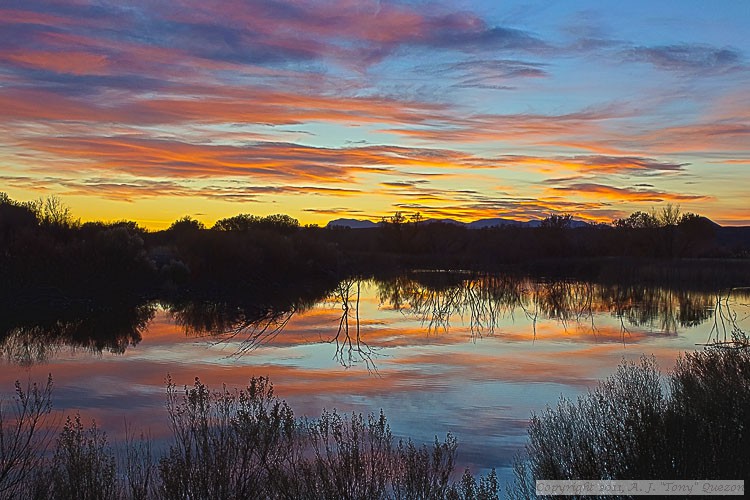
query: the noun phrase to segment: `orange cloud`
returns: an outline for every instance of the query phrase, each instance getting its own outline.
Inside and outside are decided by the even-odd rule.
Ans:
[[[112,137],[94,136],[82,137],[66,136],[26,139],[21,145],[28,150],[55,157],[60,160],[54,164],[54,172],[65,171],[117,172],[146,177],[206,178],[211,177],[256,177],[260,179],[277,179],[334,183],[350,182],[361,172],[387,172],[402,168],[422,167],[427,169],[467,167],[471,168],[492,166],[493,161],[457,151],[437,149],[415,149],[391,146],[371,146],[340,148],[314,147],[291,143],[258,142],[246,145],[198,144],[173,140],[148,138],[132,135],[121,135]]]
[[[657,160],[653,158],[615,155],[588,155],[543,157],[512,155],[506,155],[500,159],[512,166],[529,166],[543,173],[558,172],[563,169],[589,174],[645,174],[657,172],[664,173],[683,171],[687,164]]]
[[[604,198],[621,202],[652,202],[657,203],[665,201],[686,201],[705,200],[712,199],[712,197],[703,195],[694,195],[671,193],[647,189],[619,188],[605,185],[590,183],[579,183],[569,185],[565,187],[558,187],[550,188],[549,192],[556,192],[574,194],[586,197]]]
[[[33,68],[42,68],[62,73],[69,73],[78,75],[93,74],[107,74],[109,71],[109,63],[107,57],[103,55],[78,51],[72,52],[28,51],[26,52],[7,53],[0,56],[0,60],[4,59],[16,63]]]

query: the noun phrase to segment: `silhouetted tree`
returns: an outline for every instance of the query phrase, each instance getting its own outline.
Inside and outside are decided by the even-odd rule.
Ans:
[[[654,213],[654,218],[658,221],[659,225],[663,227],[672,226],[676,226],[680,220],[680,205],[674,205],[670,203],[666,205],[659,211]]]
[[[168,230],[171,231],[180,233],[185,232],[191,232],[205,229],[205,225],[201,222],[195,219],[190,216],[186,215],[171,224]]]
[[[51,227],[62,228],[69,228],[80,225],[80,221],[74,221],[70,208],[66,206],[58,196],[51,195],[46,198],[37,200],[37,201],[28,203],[27,206],[36,213],[37,218],[42,225]]]
[[[685,213],[680,216],[677,226],[676,243],[678,256],[689,257],[698,257],[709,254],[712,249],[712,244],[715,239],[717,225],[708,219],[693,213]]]
[[[23,204],[18,203],[9,198],[6,193],[0,191],[0,242],[8,242],[24,229],[34,227],[38,224],[36,213],[31,209]]]
[[[270,230],[288,234],[295,232],[299,228],[299,224],[298,220],[283,214],[277,214],[261,217],[249,214],[240,214],[235,216],[219,220],[214,225],[212,229],[222,231],[249,231],[253,229],[259,229]]]
[[[613,226],[617,228],[626,229],[635,229],[654,228],[659,225],[657,218],[652,214],[641,211],[636,211],[628,216],[627,218],[621,219],[617,219],[613,221]]]
[[[551,214],[546,218],[541,221],[541,228],[561,229],[565,229],[570,228],[572,221],[572,214]]]

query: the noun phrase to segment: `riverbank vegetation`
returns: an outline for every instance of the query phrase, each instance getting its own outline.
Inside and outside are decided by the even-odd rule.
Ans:
[[[746,284],[750,271],[750,232],[744,228],[722,228],[695,214],[679,214],[671,208],[660,214],[635,213],[614,223],[572,227],[570,215],[552,215],[535,227],[504,226],[475,229],[443,222],[428,222],[398,214],[383,221],[379,227],[367,229],[301,227],[295,219],[284,215],[258,216],[243,214],[217,221],[210,229],[191,217],[179,218],[166,231],[148,232],[131,221],[80,223],[56,196],[34,202],[16,202],[0,192],[0,278],[4,284],[0,298],[14,303],[76,301],[91,299],[151,299],[219,298],[240,293],[261,303],[267,298],[288,291],[332,287],[347,277],[400,272],[411,269],[455,269],[594,278],[616,272],[628,274],[693,270],[705,274],[701,279],[709,279],[723,268],[738,284]]]
[[[77,414],[68,416],[60,428],[52,413],[52,383],[24,388],[17,382],[14,402],[3,402],[0,420],[0,498],[159,499],[209,498],[488,499],[499,497],[501,489],[494,471],[477,478],[468,470],[456,473],[457,439],[450,434],[428,446],[393,437],[385,415],[346,415],[324,410],[319,418],[297,417],[287,403],[275,396],[269,379],[253,377],[246,388],[212,390],[196,379],[192,387],[177,388],[170,380],[166,394],[166,413],[172,433],[168,444],[160,451],[148,437],[131,435],[119,451],[108,442],[106,432]],[[535,479],[737,479],[750,475],[750,354],[746,337],[740,332],[731,343],[716,344],[680,357],[673,371],[664,378],[652,358],[642,358],[640,363],[623,362],[616,373],[576,401],[565,399],[531,418],[526,455],[517,461],[515,483],[504,486],[510,498],[534,498]]]
[[[499,486],[494,470],[476,479],[468,469],[459,478],[455,472],[457,440],[450,434],[430,445],[420,445],[408,439],[394,439],[385,415],[344,414],[325,410],[318,419],[296,417],[289,406],[274,395],[271,383],[265,378],[253,378],[244,390],[211,390],[197,379],[192,387],[179,388],[170,382],[167,388],[167,411],[172,437],[165,450],[159,451],[147,437],[131,437],[119,454],[109,442],[105,431],[93,423],[88,427],[80,415],[68,416],[55,438],[52,414],[52,383],[24,388],[17,384],[15,402],[3,405],[0,421],[0,498],[59,499],[231,499],[262,498],[327,499],[487,499],[498,498]]]
[[[525,457],[516,464],[516,483],[511,490],[513,498],[534,498],[534,480],[600,479],[605,480],[684,479],[737,479],[750,477],[750,354],[747,336],[736,334],[734,340],[682,355],[671,373],[662,377],[653,358],[642,358],[640,363],[623,363],[613,375],[576,401],[562,397],[557,405],[532,416],[528,432],[529,438]]]

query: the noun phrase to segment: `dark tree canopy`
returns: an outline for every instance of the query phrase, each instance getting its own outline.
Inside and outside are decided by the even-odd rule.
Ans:
[[[235,216],[218,220],[214,225],[212,229],[223,231],[248,231],[252,229],[264,229],[278,231],[284,233],[290,233],[295,231],[299,228],[299,224],[298,220],[283,214],[277,214],[261,217],[249,214],[240,214]]]

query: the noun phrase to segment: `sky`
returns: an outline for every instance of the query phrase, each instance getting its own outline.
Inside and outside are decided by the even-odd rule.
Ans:
[[[727,225],[750,225],[750,1],[731,1],[439,1],[65,0],[3,0],[0,4],[0,190],[20,202],[56,194],[81,220],[135,220],[147,228],[160,229],[186,214],[207,223],[241,213],[291,215],[304,224],[322,224],[339,217],[376,220],[396,212],[467,221],[498,217],[528,220],[566,212],[579,219],[608,222],[638,210],[648,211],[672,204]]]

